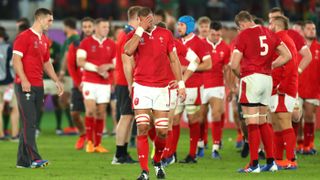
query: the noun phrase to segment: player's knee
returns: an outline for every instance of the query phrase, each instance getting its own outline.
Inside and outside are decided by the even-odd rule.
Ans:
[[[87,108],[86,111],[86,116],[90,117],[94,117],[96,113],[95,109],[93,108]]]
[[[221,119],[222,112],[220,111],[213,111],[211,115],[212,115],[213,122],[214,121],[220,121]]]
[[[139,135],[145,135],[147,134],[150,123],[150,116],[147,114],[139,114],[135,116],[135,120],[136,122]]]
[[[158,118],[154,120],[154,124],[156,129],[159,130],[159,131],[164,129],[167,130],[169,125],[169,119],[167,118]]]

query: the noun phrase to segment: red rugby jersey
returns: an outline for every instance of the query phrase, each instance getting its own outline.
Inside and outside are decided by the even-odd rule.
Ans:
[[[115,62],[116,50],[116,46],[114,42],[110,39],[106,38],[101,41],[98,39],[93,35],[84,39],[80,44],[79,49],[86,51],[87,55],[86,61],[98,66],[105,64],[112,64]],[[113,75],[112,71],[109,71],[109,76],[106,80],[96,72],[93,72],[84,70],[83,72],[82,81],[84,82],[88,82],[102,84],[112,84],[113,80]]]
[[[48,61],[49,61],[50,57],[49,44],[49,40],[47,36],[43,34],[40,34],[33,30],[34,29],[28,28],[30,29],[26,30],[18,35],[14,42],[13,49],[13,53],[14,53],[22,57],[21,60],[23,65],[23,69],[26,76],[28,80],[32,86],[43,86],[43,64]],[[15,78],[15,83],[21,83],[21,80],[17,74]]]

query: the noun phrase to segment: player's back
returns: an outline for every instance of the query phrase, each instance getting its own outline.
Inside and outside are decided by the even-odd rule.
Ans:
[[[280,40],[276,36],[275,34],[268,29],[259,25],[246,29],[240,33],[237,39],[238,42],[236,42],[235,49],[236,49],[243,53],[243,59],[241,62],[241,76],[243,77],[251,74],[258,73],[269,75],[271,74],[272,57],[275,52],[276,47],[280,44]]]

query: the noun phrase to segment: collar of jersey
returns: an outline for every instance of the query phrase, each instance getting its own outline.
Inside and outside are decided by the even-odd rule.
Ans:
[[[33,29],[31,27],[30,30],[35,34],[35,36],[36,34],[41,41],[41,35]]]
[[[97,41],[100,45],[104,43],[103,42],[108,38],[105,37],[101,40],[94,35],[92,35],[92,38]]]
[[[206,40],[213,48],[214,49],[216,49],[218,45],[222,42],[222,38],[220,37],[217,43],[215,44],[210,41],[208,37]]]
[[[195,35],[194,32],[191,37],[187,39],[182,38],[183,45],[184,44],[185,44],[196,36]]]
[[[156,28],[156,26],[154,26],[150,33],[146,31],[144,31],[147,35],[151,36],[153,32]]]
[[[255,25],[249,28],[255,28],[261,25]]]

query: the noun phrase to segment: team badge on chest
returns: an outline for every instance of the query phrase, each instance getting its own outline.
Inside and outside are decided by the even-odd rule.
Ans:
[[[91,46],[91,50],[92,52],[96,52],[96,46],[94,45],[95,46]]]

